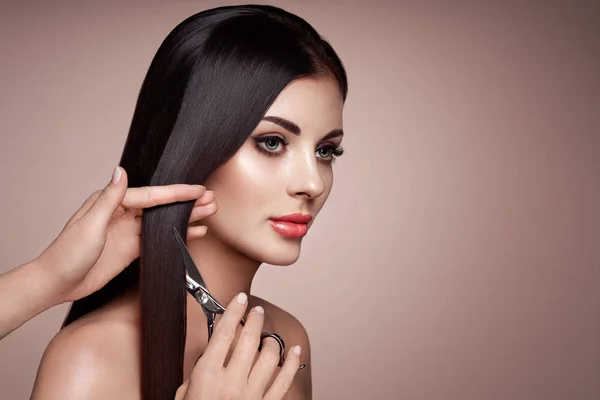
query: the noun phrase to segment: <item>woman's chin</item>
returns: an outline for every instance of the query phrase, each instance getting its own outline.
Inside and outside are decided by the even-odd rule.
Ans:
[[[245,237],[251,240],[244,240],[240,237],[238,242],[230,242],[230,246],[247,257],[260,263],[264,263],[276,266],[288,266],[295,263],[299,259],[301,251],[302,237],[286,237],[274,231],[270,229],[266,231],[260,231],[252,233],[245,233]]]
[[[278,258],[270,260],[265,261],[265,263],[276,266],[288,266],[293,264],[297,261],[299,257],[296,257],[292,258]]]
[[[295,242],[293,243],[274,243],[273,245],[264,248],[263,258],[263,262],[275,266],[288,266],[295,263],[298,259],[300,255],[301,245],[300,241]]]

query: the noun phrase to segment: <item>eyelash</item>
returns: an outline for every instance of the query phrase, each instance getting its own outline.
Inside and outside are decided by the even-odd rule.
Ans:
[[[266,149],[261,145],[271,140],[275,140],[287,147],[289,143],[286,139],[278,136],[262,136],[253,138],[256,144],[257,149],[266,155],[272,157],[277,156],[282,152],[271,151]],[[324,158],[319,158],[324,162],[329,163],[333,163],[336,159],[344,154],[344,149],[340,146],[328,145],[320,147],[317,151],[324,149],[330,149],[331,153],[330,157]]]

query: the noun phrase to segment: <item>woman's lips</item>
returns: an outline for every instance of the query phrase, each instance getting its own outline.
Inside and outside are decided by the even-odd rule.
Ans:
[[[270,222],[274,230],[284,236],[288,237],[297,238],[305,236],[307,232],[308,228],[307,223],[296,223],[287,221],[275,220],[271,219]]]
[[[312,215],[308,214],[296,213],[291,213],[293,214],[288,214],[283,216],[279,216],[271,218],[271,219],[276,221],[291,222],[299,224],[305,224],[309,223],[312,219]]]

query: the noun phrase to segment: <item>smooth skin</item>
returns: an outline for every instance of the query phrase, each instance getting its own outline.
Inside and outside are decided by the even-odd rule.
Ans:
[[[98,290],[139,256],[142,209],[175,202],[196,200],[190,219],[190,225],[217,211],[213,192],[207,191],[203,186],[178,184],[158,187],[127,188],[127,176],[124,169],[116,167],[111,181],[103,190],[93,193],[69,220],[59,235],[44,252],[33,261],[0,276],[0,291],[3,300],[0,306],[0,329],[3,337],[39,313],[55,305],[77,300]],[[287,391],[299,366],[300,347],[293,348],[273,384],[268,387],[277,366],[277,359],[271,356],[273,351],[265,351],[254,364],[263,324],[264,310],[259,306],[251,313],[241,333],[241,339],[225,369],[223,365],[231,347],[236,330],[247,307],[247,295],[241,292],[232,303],[216,326],[214,338],[199,361],[190,378],[177,392],[177,399],[220,399],[231,398],[260,399],[266,390],[265,399],[281,399]],[[198,239],[206,234],[206,226],[189,226],[187,238]],[[38,290],[23,290],[24,287],[36,287]],[[250,373],[251,380],[243,378]],[[273,348],[268,342],[265,347]]]
[[[242,292],[231,301],[219,323],[215,326],[215,331],[204,353],[198,361],[189,378],[179,389],[176,394],[175,400],[210,399],[256,399],[275,400],[282,399],[289,390],[300,364],[301,346],[296,346],[290,349],[281,370],[273,377],[279,359],[273,349],[273,342],[268,344],[270,350],[263,350],[257,357],[256,353],[264,320],[264,309],[260,306],[255,307],[250,313],[232,354],[228,357],[241,319],[244,315],[248,304],[248,296]]]
[[[127,188],[127,174],[121,167],[116,167],[110,182],[105,188],[92,194],[69,220],[55,240],[35,259],[0,276],[0,339],[4,337],[38,314],[58,304],[75,301],[92,293],[101,288],[139,256],[142,209],[169,203],[196,200],[190,222],[196,221],[214,213],[217,208],[214,202],[214,193],[205,190],[204,186],[179,184],[157,187]],[[189,227],[188,237],[199,239],[206,233],[206,226]]]
[[[0,278],[0,291],[4,301],[0,305],[1,315],[10,317],[0,320],[3,332],[8,333],[43,310],[62,303],[74,301],[90,294],[103,286],[139,256],[142,209],[171,202],[196,200],[190,219],[188,234],[189,240],[196,240],[206,235],[206,226],[194,224],[218,211],[213,193],[198,185],[173,185],[157,187],[127,188],[127,176],[124,169],[117,167],[110,182],[104,190],[95,192],[69,220],[59,235],[39,257]],[[301,346],[293,346],[278,374],[278,343],[266,339],[261,354],[256,356],[264,321],[264,308],[256,306],[249,315],[235,347],[231,347],[248,305],[248,296],[241,292],[232,302],[216,324],[213,338],[198,361],[189,378],[177,391],[176,400],[227,399],[282,399],[288,391],[300,364]],[[24,291],[22,285],[43,283],[43,292]],[[39,293],[35,301],[22,295]],[[46,397],[44,393],[37,392],[31,398]],[[102,392],[95,392],[102,398]]]
[[[254,355],[256,361],[252,370],[265,361],[271,365],[278,359],[279,347],[273,339],[266,339],[260,354],[257,350],[260,330],[279,333],[286,345],[288,361],[307,365],[292,377],[282,374],[286,368],[275,367],[263,396],[277,396],[268,393],[280,375],[284,381],[293,380],[283,398],[287,400],[306,400],[312,398],[312,378],[311,351],[308,333],[300,321],[287,311],[261,298],[250,295],[255,275],[262,263],[284,266],[292,264],[300,257],[302,238],[284,237],[273,229],[271,218],[298,212],[311,215],[313,219],[308,225],[309,230],[330,194],[333,183],[333,161],[343,138],[342,125],[343,99],[337,82],[331,77],[304,77],[291,82],[277,97],[262,120],[234,156],[212,173],[204,183],[206,189],[214,191],[219,201],[219,210],[200,221],[208,229],[199,241],[188,238],[187,246],[213,296],[222,304],[229,304],[241,292],[248,294],[248,319],[257,317],[254,311],[259,305],[263,310],[261,330],[253,323],[247,330],[239,327],[230,347],[246,346]],[[141,399],[141,313],[138,289],[132,289],[112,301],[72,322],[54,337],[42,357],[32,395],[33,400],[76,399]],[[248,367],[247,358],[226,358],[225,364],[216,363],[218,367],[230,372],[218,376],[202,362],[197,364],[198,357],[205,356],[214,341],[208,342],[205,315],[193,297],[188,295],[183,377],[190,389],[203,390],[195,373],[197,367],[211,376],[210,382],[225,381],[227,376],[239,383],[228,386],[233,393],[225,392],[226,398],[262,398],[249,386],[251,371],[245,381],[240,381]],[[299,345],[302,350],[297,362],[289,351]],[[247,334],[255,332],[251,347]],[[230,368],[235,359],[236,368]],[[187,393],[183,388],[178,395]]]

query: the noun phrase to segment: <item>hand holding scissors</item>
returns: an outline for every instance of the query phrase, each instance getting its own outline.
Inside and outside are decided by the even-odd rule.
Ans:
[[[187,248],[183,239],[174,227],[173,233],[188,274],[186,278],[186,289],[201,306],[206,316],[209,342],[195,369],[192,375],[198,383],[194,390],[204,394],[205,398],[221,398],[216,396],[234,391],[234,396],[229,398],[247,398],[247,393],[254,394],[249,398],[255,398],[259,394],[261,399],[276,367],[282,367],[265,398],[281,399],[288,390],[297,371],[303,369],[305,365],[299,365],[300,347],[296,346],[288,353],[292,355],[291,360],[284,359],[285,345],[283,339],[275,332],[260,332],[264,319],[264,310],[260,307],[256,307],[251,311],[247,323],[243,316],[247,305],[247,294],[241,293],[229,305],[234,315],[229,317],[228,312],[210,293]],[[267,355],[261,352],[256,365],[252,367],[257,351],[263,350],[263,342],[268,338],[274,339],[279,348],[276,364],[271,363]],[[223,369],[225,358],[235,336],[238,322],[244,327],[231,359],[226,368]],[[179,389],[177,399],[193,398],[180,393],[188,393],[190,389],[185,384]],[[221,384],[213,382],[215,371],[223,371]],[[215,328],[216,314],[223,314],[220,324]],[[210,376],[210,381],[202,382]]]
[[[186,277],[186,289],[196,300],[202,307],[207,319],[208,335],[208,339],[212,338],[216,316],[218,314],[223,314],[226,310],[210,293],[186,246],[184,241],[178,232],[176,228],[173,228],[173,234],[188,274]],[[278,366],[282,367],[284,360],[285,345],[283,339],[277,334],[273,332],[262,332],[258,349],[260,351],[262,347],[262,343],[265,339],[270,337],[277,341],[280,349]],[[241,318],[240,324],[245,325],[245,319]],[[304,363],[299,369],[305,368]]]
[[[260,334],[264,319],[264,310],[257,306],[249,312],[247,321],[241,331],[239,339],[229,361],[225,367],[227,356],[236,334],[236,330],[242,319],[248,305],[248,296],[241,292],[230,303],[220,320],[214,328],[214,333],[203,354],[199,359],[189,378],[177,391],[175,400],[191,400],[252,399],[279,400],[283,398],[290,388],[300,362],[300,346],[295,346],[289,351],[281,369],[269,387],[279,359],[277,353],[275,341],[266,341],[257,361],[253,364],[259,344],[262,340]]]

